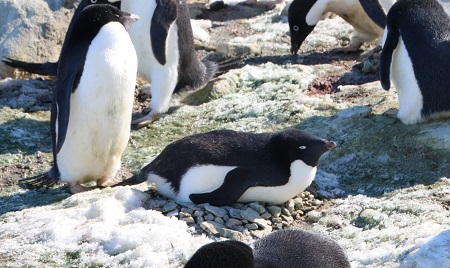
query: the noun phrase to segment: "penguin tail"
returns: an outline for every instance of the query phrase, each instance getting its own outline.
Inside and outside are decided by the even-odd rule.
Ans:
[[[59,172],[53,168],[52,169],[45,173],[41,174],[28,178],[26,178],[19,180],[19,186],[23,187],[24,188],[34,189],[39,188],[49,188],[59,183],[60,183]]]
[[[2,60],[5,64],[13,68],[15,68],[23,70],[28,72],[31,73],[42,75],[55,76],[57,75],[57,71],[58,63],[51,62],[39,63],[30,63],[22,61],[16,60],[6,57],[5,56]]]
[[[216,70],[215,75],[216,77],[223,74],[232,69],[234,69],[239,68],[243,66],[246,60],[246,58],[244,57],[241,57],[237,58],[233,58],[219,62],[217,68],[217,72]]]
[[[113,185],[111,187],[121,186],[125,186],[136,185],[141,183],[145,181],[147,181],[146,180],[145,176],[140,176],[140,174],[137,174],[123,181]]]
[[[203,64],[204,64],[206,68],[205,75],[205,81],[209,81],[214,77],[215,77],[218,70],[218,64],[214,62],[210,61],[204,61]]]

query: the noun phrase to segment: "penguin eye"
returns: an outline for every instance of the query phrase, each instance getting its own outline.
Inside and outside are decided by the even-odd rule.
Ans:
[[[299,149],[304,150],[308,147],[305,146],[299,146]]]
[[[298,31],[299,29],[300,28],[296,25],[294,25],[293,28],[294,31]]]
[[[91,0],[92,5],[93,4],[97,3],[97,0]]]

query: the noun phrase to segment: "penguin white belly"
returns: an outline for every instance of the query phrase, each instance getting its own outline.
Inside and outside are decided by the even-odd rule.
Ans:
[[[130,28],[129,33],[135,47],[138,58],[138,72],[151,83],[151,101],[150,106],[153,113],[163,113],[167,111],[169,107],[173,92],[177,83],[178,79],[179,49],[178,51],[178,29],[175,22],[170,27],[166,42],[166,63],[162,66],[157,60],[152,49],[151,43],[159,40],[151,40],[150,32],[152,17],[155,11],[156,5],[156,0],[122,0],[121,9],[127,12],[139,15],[140,19]]]
[[[182,177],[178,194],[175,193],[171,188],[170,184],[163,178],[155,174],[149,174],[147,181],[154,182],[158,192],[167,197],[175,199],[182,202],[193,202],[189,199],[189,195],[195,193],[205,193],[210,192],[220,187],[223,183],[224,179],[228,172],[237,167],[230,166],[203,165],[190,168]]]
[[[306,189],[312,182],[315,176],[318,167],[313,167],[306,165],[302,160],[296,160],[291,164],[289,181],[285,184],[280,186],[264,187],[252,187],[246,190],[242,196],[238,200],[238,202],[246,202],[261,201],[270,203],[275,204],[279,204],[283,203],[287,201],[298,194]]]
[[[66,182],[76,181],[81,183],[98,179],[104,176],[112,176],[120,168],[120,157],[127,145],[129,137],[133,100],[137,69],[137,60],[135,51],[127,32],[120,23],[112,22],[102,27],[92,42],[87,53],[84,69],[78,87],[71,97],[70,118],[65,141],[57,157],[58,168],[61,174],[61,181]]]
[[[398,94],[399,102],[399,108],[397,116],[404,124],[413,124],[422,121],[423,98],[417,81],[415,77],[413,66],[407,50],[401,36],[397,47],[394,51],[391,67],[391,78]]]
[[[316,25],[323,17],[327,12],[331,12],[339,16],[352,25],[355,30],[358,34],[351,37],[357,39],[358,42],[365,42],[373,40],[383,34],[383,29],[374,23],[365,12],[358,0],[318,0],[311,8],[306,17],[306,21],[308,25]]]

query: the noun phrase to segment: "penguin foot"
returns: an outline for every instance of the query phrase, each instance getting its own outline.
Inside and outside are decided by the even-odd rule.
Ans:
[[[69,184],[69,188],[71,193],[74,194],[91,190],[95,189],[95,187],[87,187],[83,186],[77,182],[73,182]]]
[[[150,113],[143,117],[136,119],[131,122],[133,130],[134,129],[139,129],[149,125],[158,119],[160,114],[155,112],[150,112]]]
[[[110,177],[104,176],[102,177],[96,181],[96,185],[99,187],[104,187],[107,182],[108,182],[109,178]]]

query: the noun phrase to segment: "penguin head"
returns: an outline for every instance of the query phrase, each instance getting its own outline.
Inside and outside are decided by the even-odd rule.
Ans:
[[[274,141],[273,145],[275,150],[281,159],[284,159],[290,163],[299,160],[312,167],[316,167],[318,164],[319,158],[326,152],[336,147],[336,143],[320,138],[307,132],[292,128],[289,128],[277,133],[274,137]]]
[[[87,6],[94,4],[109,4],[113,5],[118,8],[120,9],[120,1],[118,1],[114,3],[112,3],[108,0],[83,0],[84,5]]]
[[[210,243],[200,247],[190,259],[185,266],[185,268],[250,268],[254,267],[254,258],[252,249],[244,243],[237,241],[227,240],[229,241],[216,242]]]
[[[83,35],[87,37],[91,37],[96,35],[103,26],[111,22],[120,22],[127,31],[133,23],[139,19],[139,16],[125,12],[121,11],[117,8],[109,4],[97,4],[93,5],[90,5],[84,8],[78,17],[73,28],[84,29]]]
[[[291,4],[288,10],[288,19],[290,32],[291,42],[291,53],[296,55],[298,51],[303,42],[310,33],[311,33],[315,26],[315,24],[312,25],[308,24],[306,19],[309,12],[312,7],[316,2],[316,0],[294,0]]]

